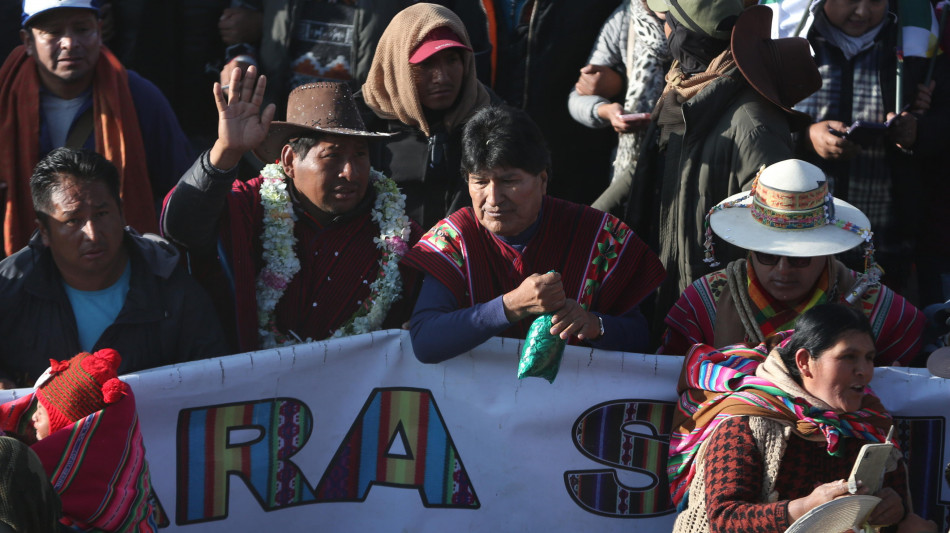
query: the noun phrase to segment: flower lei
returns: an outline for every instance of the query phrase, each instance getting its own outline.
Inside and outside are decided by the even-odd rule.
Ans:
[[[301,339],[293,331],[283,334],[276,328],[274,310],[287,287],[301,267],[294,250],[297,240],[293,233],[295,219],[286,182],[286,175],[279,164],[269,164],[260,172],[263,179],[260,192],[264,215],[262,242],[264,265],[256,281],[260,346],[266,348],[304,342],[312,339]],[[369,285],[370,293],[357,310],[331,337],[336,338],[364,333],[379,329],[392,304],[401,297],[402,283],[398,268],[399,261],[409,250],[410,222],[405,213],[405,197],[392,180],[375,170],[371,170],[371,182],[376,192],[376,200],[370,216],[380,230],[380,235],[372,240],[381,251],[376,279]]]

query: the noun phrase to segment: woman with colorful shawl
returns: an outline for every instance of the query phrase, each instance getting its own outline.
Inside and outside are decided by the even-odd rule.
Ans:
[[[671,496],[681,513],[677,518],[674,532],[725,531],[734,533],[786,530],[795,520],[819,505],[849,493],[847,478],[863,444],[885,442],[893,420],[868,386],[873,376],[875,350],[867,317],[855,309],[837,304],[818,305],[799,317],[797,331],[781,333],[752,349],[740,344],[717,350],[705,345],[696,345],[686,358],[678,386],[681,395],[674,418],[668,466]],[[882,488],[874,495],[881,498],[867,520],[874,525],[893,525],[902,520],[910,506],[903,463],[896,448],[891,455]]]
[[[35,442],[30,447],[39,457],[53,488],[62,502],[62,523],[77,531],[146,533],[157,531],[157,521],[165,522],[152,490],[143,440],[140,432],[132,389],[115,375],[122,358],[115,350],[105,349],[92,354],[82,352],[66,362],[51,360],[51,366],[37,383],[35,392],[0,406],[0,427],[6,433],[28,435],[31,421],[35,434]]]
[[[761,170],[750,191],[727,198],[712,209],[707,219],[706,245],[709,262],[714,262],[712,231],[730,244],[748,250],[747,258],[729,263],[726,268],[701,277],[684,291],[665,319],[667,327],[660,353],[683,355],[696,343],[724,346],[742,342],[756,344],[777,332],[794,328],[799,315],[814,306],[829,302],[845,303],[862,311],[870,321],[877,351],[876,366],[909,365],[920,351],[920,337],[926,322],[924,315],[906,300],[879,282],[880,271],[873,261],[870,226],[867,217],[854,206],[831,196],[825,174],[817,167],[801,160],[785,160]],[[866,245],[868,269],[863,275],[849,269],[833,256],[862,244]]]

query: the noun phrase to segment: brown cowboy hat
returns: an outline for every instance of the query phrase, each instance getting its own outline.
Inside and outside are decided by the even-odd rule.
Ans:
[[[255,155],[263,161],[269,163],[276,161],[279,157],[283,146],[292,139],[317,134],[326,134],[372,138],[386,138],[392,134],[367,131],[352,95],[349,85],[344,82],[321,82],[303,85],[293,90],[288,97],[287,114],[287,121],[276,121],[272,122],[266,138],[254,151]]]
[[[739,69],[751,86],[765,98],[792,115],[794,126],[812,122],[809,115],[792,109],[792,107],[822,87],[822,80],[806,39],[799,37],[772,39],[770,35],[773,10],[765,5],[755,5],[744,10],[734,25],[731,40],[732,54]]]

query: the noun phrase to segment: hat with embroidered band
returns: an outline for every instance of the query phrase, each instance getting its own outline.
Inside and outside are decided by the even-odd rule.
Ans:
[[[709,228],[730,244],[749,250],[792,257],[807,257],[831,255],[846,251],[871,240],[869,219],[854,206],[830,195],[826,178],[822,170],[813,164],[801,160],[791,159],[772,164],[760,171],[751,191],[730,196],[712,209],[708,217]],[[707,230],[707,249],[711,249],[711,236]]]
[[[812,122],[811,117],[804,113],[793,110],[792,107],[822,87],[822,79],[811,53],[809,42],[801,37],[771,39],[772,8],[757,4],[746,9],[735,23],[731,39],[732,53],[737,66],[745,78],[756,91],[768,100],[792,115],[796,122],[792,126],[799,128]]]
[[[51,10],[64,8],[83,9],[90,10],[99,13],[99,0],[23,0],[21,24],[24,28],[36,16]]]
[[[468,51],[473,50],[463,43],[461,39],[454,31],[447,27],[442,26],[434,29],[425,36],[421,43],[411,55],[409,59],[409,63],[414,64],[420,63],[437,53],[444,50],[454,48],[461,48]]]
[[[324,134],[370,138],[382,138],[391,137],[390,133],[380,133],[367,130],[352,95],[349,85],[344,82],[320,82],[299,86],[288,95],[287,121],[273,121],[264,140],[254,151],[255,155],[266,163],[275,162],[279,157],[283,146],[289,141],[296,138]]]

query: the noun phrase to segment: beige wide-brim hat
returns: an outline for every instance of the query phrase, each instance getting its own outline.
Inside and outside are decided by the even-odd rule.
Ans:
[[[793,257],[811,257],[837,254],[854,248],[865,242],[870,233],[870,221],[860,210],[843,200],[831,198],[836,224],[829,224],[825,212],[829,198],[827,191],[827,180],[821,169],[805,161],[793,159],[773,164],[763,170],[758,177],[753,196],[746,192],[731,196],[717,205],[709,217],[710,227],[722,239],[731,244],[748,250]]]

